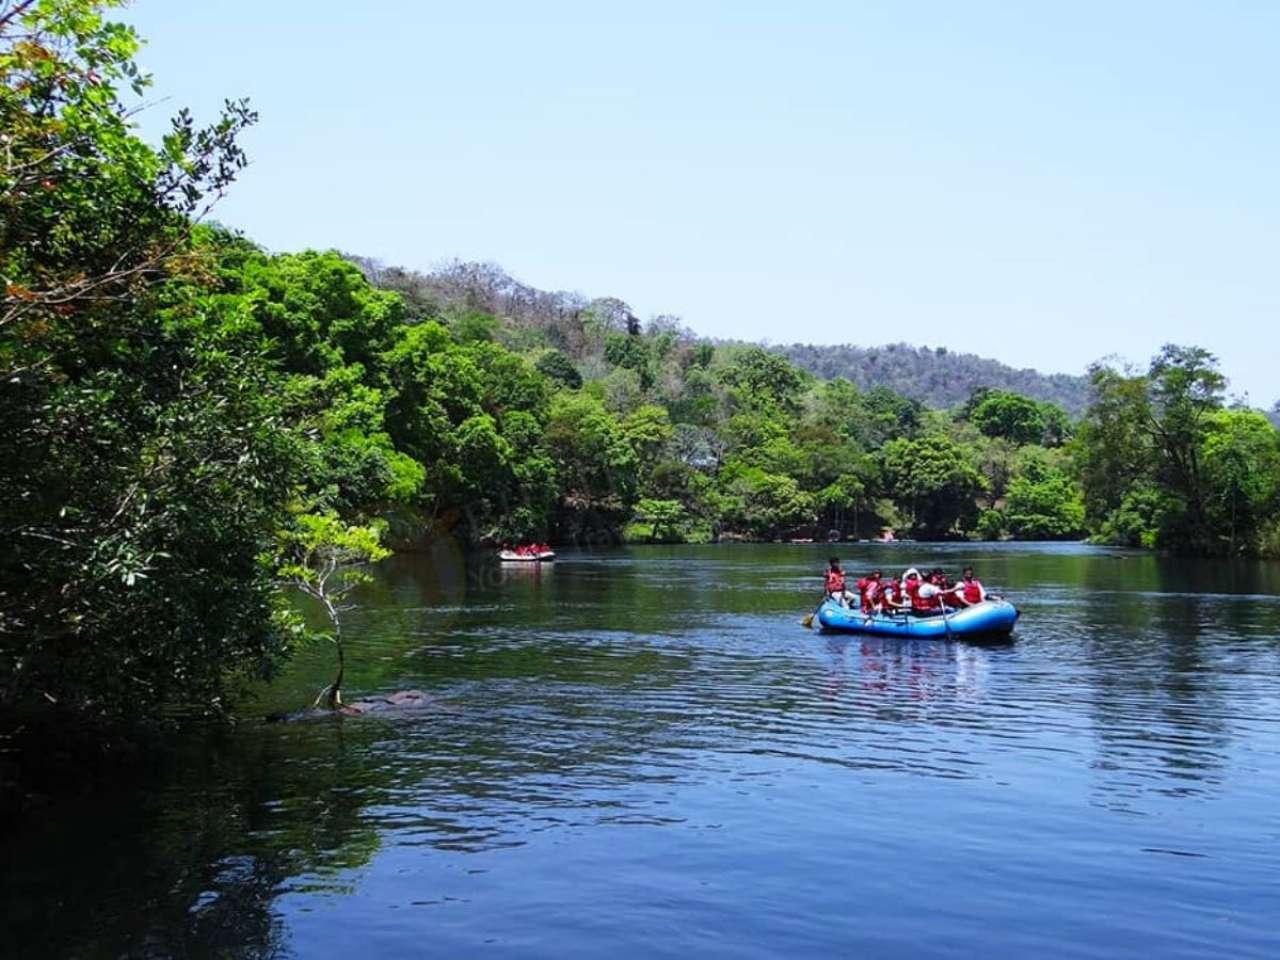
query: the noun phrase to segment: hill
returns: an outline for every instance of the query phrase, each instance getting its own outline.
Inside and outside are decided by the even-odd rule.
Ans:
[[[770,347],[821,380],[845,376],[863,390],[880,385],[934,408],[948,408],[965,402],[974,388],[983,386],[1014,391],[1039,400],[1055,402],[1077,417],[1089,403],[1086,377],[1018,369],[976,355],[898,344],[878,347],[793,345]],[[632,316],[625,302],[612,298],[591,299],[573,292],[541,290],[516,280],[496,264],[454,262],[427,273],[386,266],[370,259],[346,254],[375,285],[402,293],[411,313],[429,317],[445,309],[461,307],[493,314],[515,330],[533,335],[581,360],[580,316],[586,309],[610,316],[621,330]],[[649,324],[678,331],[682,339],[696,337],[673,317],[660,317]]]
[[[880,384],[933,408],[948,408],[965,402],[975,387],[984,386],[1012,391],[1039,400],[1057,403],[1074,416],[1082,415],[1089,402],[1087,377],[1062,374],[1044,374],[1032,369],[1017,369],[996,361],[971,354],[953,352],[944,347],[930,348],[898,343],[876,347],[863,347],[849,344],[819,346],[804,344],[779,345],[772,348],[797,366],[823,379],[846,377],[863,390]]]

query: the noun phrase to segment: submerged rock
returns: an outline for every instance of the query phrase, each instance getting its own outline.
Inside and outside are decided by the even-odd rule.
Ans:
[[[418,690],[404,690],[381,696],[365,698],[341,705],[337,711],[345,715],[362,715],[370,713],[397,712],[429,709],[435,707],[437,702],[425,692]]]
[[[265,718],[267,722],[288,722],[325,719],[346,716],[362,716],[371,714],[394,715],[432,710],[440,707],[439,701],[420,690],[402,690],[388,694],[368,697],[342,704],[335,709],[313,708],[295,712],[270,714]]]

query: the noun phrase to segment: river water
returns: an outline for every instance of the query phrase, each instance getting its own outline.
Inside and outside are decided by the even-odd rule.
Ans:
[[[468,563],[447,549],[385,562],[349,620],[348,696],[418,687],[438,699],[437,709],[411,715],[267,724],[258,715],[307,704],[331,672],[331,651],[313,647],[250,705],[235,730],[194,738],[90,797],[50,809],[5,843],[1,915],[6,957],[834,957],[1280,957],[1280,564],[1189,563],[1075,545],[843,546],[847,567],[975,564],[982,579],[1024,611],[1012,643],[999,645],[829,637],[798,625],[815,601],[826,546],[709,546],[570,553],[543,570]]]

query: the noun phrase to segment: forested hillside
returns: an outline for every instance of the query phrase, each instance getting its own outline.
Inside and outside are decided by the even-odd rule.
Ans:
[[[903,342],[885,346],[827,345],[789,344],[772,348],[799,367],[823,379],[846,378],[863,390],[880,384],[937,409],[945,409],[963,403],[975,388],[984,387],[1013,391],[1038,400],[1057,404],[1075,416],[1081,415],[1088,403],[1088,381],[1086,377],[1063,374],[1044,374],[1032,369],[1019,369],[969,353],[958,353],[945,348],[914,347]]]
[[[876,347],[792,344],[769,347],[796,366],[824,380],[846,378],[862,391],[880,385],[937,410],[963,404],[974,390],[981,387],[1011,391],[1060,406],[1074,416],[1080,415],[1088,404],[1088,380],[1084,375],[1043,374],[1031,369],[1019,369],[971,354],[899,344]],[[621,316],[631,312],[621,300],[605,298],[593,301],[576,293],[544,291],[520,282],[495,264],[456,262],[426,273],[383,265],[367,258],[348,255],[375,285],[402,293],[412,313],[425,316],[462,305],[500,317],[510,329],[526,331],[535,341],[542,333],[573,355],[579,347],[572,337],[572,319],[592,304],[612,304]],[[684,329],[674,317],[660,317],[653,323],[671,330]],[[740,342],[725,341],[726,346],[748,346]]]

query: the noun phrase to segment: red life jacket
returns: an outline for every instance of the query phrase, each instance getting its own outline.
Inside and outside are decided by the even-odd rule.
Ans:
[[[824,582],[827,593],[840,593],[844,591],[845,585],[845,576],[843,571],[837,571],[828,569],[825,573]]]
[[[966,603],[971,604],[975,604],[981,601],[983,597],[983,590],[979,581],[975,579],[971,581],[962,581],[961,585],[961,593]]]
[[[940,604],[938,596],[930,597],[921,597],[920,588],[925,584],[921,581],[912,581],[907,588],[911,603],[912,609],[918,612],[930,612],[939,608]]]
[[[907,580],[902,584],[908,600],[913,609],[919,609],[918,605],[922,602],[918,596],[918,592],[920,584],[920,580]]]
[[[878,591],[878,581],[864,577],[859,579],[857,583],[860,599],[860,608],[863,613],[868,613],[872,612],[876,595]]]

